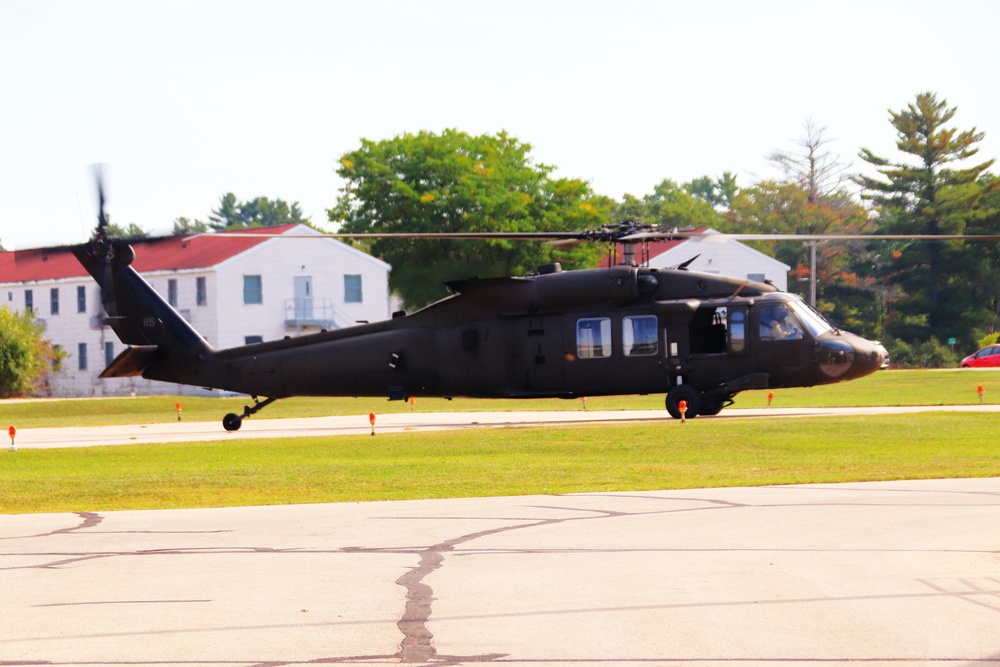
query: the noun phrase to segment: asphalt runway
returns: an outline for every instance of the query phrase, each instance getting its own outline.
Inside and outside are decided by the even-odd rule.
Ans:
[[[392,664],[563,666],[734,664],[834,665],[857,660],[867,665],[1000,664],[1000,478],[773,487],[212,509],[0,515],[0,665],[221,665]],[[16,440],[22,448],[371,432],[366,416],[297,420],[248,420],[239,433],[226,433],[217,422],[78,429],[23,429]],[[544,420],[614,422],[665,418],[664,412],[578,413],[410,413],[377,417],[378,433],[427,428],[472,428],[538,423]],[[841,410],[769,410],[726,410],[727,418],[843,414]],[[953,409],[996,410],[988,405]]]
[[[805,665],[1000,664],[1000,479],[978,479],[263,507],[0,516],[0,665],[238,665],[394,664],[561,666],[736,664]]]

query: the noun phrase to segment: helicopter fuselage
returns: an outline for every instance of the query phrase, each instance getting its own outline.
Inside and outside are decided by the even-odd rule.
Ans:
[[[689,416],[718,413],[741,390],[814,385],[861,377],[879,368],[883,359],[879,345],[833,327],[796,296],[780,292],[769,284],[691,271],[624,266],[563,272],[556,264],[527,277],[466,280],[452,283],[453,295],[410,315],[400,313],[391,320],[217,351],[203,343],[188,343],[188,354],[164,345],[139,345],[119,366],[146,378],[197,385],[274,398],[294,396],[384,396],[391,399],[425,396],[507,397],[570,397],[667,392],[667,410],[676,417],[684,406]],[[165,316],[140,319],[136,327],[163,327]],[[778,334],[771,325],[779,315],[787,330]],[[150,331],[149,341],[163,339]]]

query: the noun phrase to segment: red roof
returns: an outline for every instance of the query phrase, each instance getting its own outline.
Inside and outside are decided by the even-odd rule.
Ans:
[[[233,231],[224,236],[215,236],[209,234],[165,237],[135,240],[132,244],[137,256],[132,266],[140,273],[197,269],[211,267],[269,240],[265,237],[239,238],[239,231]],[[0,283],[33,282],[88,276],[68,247],[0,252]],[[245,230],[249,232],[281,234],[297,227],[294,223],[262,229]]]

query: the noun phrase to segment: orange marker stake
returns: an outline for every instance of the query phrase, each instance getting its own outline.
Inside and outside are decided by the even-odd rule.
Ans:
[[[374,413],[373,412],[369,414],[369,419],[371,426],[371,436],[375,436],[375,422],[376,418]]]
[[[411,411],[415,410],[414,409],[415,403],[415,397],[411,396],[410,398],[409,396],[409,403]]]
[[[181,415],[182,412],[181,403],[176,401],[175,406],[177,414],[177,421],[179,422],[182,420]]]
[[[681,422],[686,424],[686,413],[688,406],[686,400],[681,399],[678,403],[678,408],[680,412],[681,416]]]
[[[773,391],[769,391],[767,395],[767,403],[768,407],[770,407],[774,397],[774,393]]]
[[[977,388],[977,392],[979,397],[980,403],[983,403],[984,399],[984,389],[983,385],[979,385]]]
[[[8,430],[9,434],[11,440],[10,451],[16,451],[15,438],[16,433],[16,429],[14,425],[10,425]]]

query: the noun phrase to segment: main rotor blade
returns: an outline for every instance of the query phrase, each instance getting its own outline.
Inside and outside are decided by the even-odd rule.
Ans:
[[[199,234],[194,234],[190,238],[202,236],[212,237],[314,239],[323,238],[398,239],[511,240],[569,242],[589,241],[602,241],[626,243],[637,243],[645,241],[690,239],[701,242],[750,241],[849,241],[853,240],[876,241],[937,240],[1000,241],[1000,235],[974,234],[970,235],[894,234],[777,234],[755,233],[710,233],[687,231],[640,232],[620,236],[595,234],[591,232],[447,232],[347,233],[281,234],[262,232],[231,231]]]

